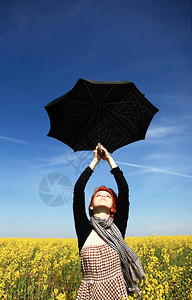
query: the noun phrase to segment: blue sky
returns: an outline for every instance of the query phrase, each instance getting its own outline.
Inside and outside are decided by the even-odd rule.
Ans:
[[[78,78],[109,81],[122,80],[132,81],[160,111],[155,116],[146,135],[146,139],[126,146],[114,152],[113,157],[123,171],[130,187],[130,212],[126,236],[166,235],[191,234],[192,224],[191,214],[192,208],[192,74],[192,14],[189,0],[131,0],[124,1],[106,0],[102,1],[88,0],[68,1],[54,0],[27,0],[9,1],[1,0],[0,5],[0,166],[0,237],[75,237],[72,209],[72,194],[71,189],[81,172],[90,163],[92,156],[91,152],[74,153],[70,148],[59,141],[46,136],[49,130],[49,120],[44,107],[50,101],[62,95],[72,88]],[[102,163],[96,169],[86,188],[86,201],[87,205],[95,187],[104,184],[117,190],[108,165]],[[65,203],[57,208],[46,204],[39,192],[46,188],[46,180],[53,180],[57,177],[62,179],[64,183],[52,185],[51,195],[62,195]],[[68,189],[68,196],[62,194],[65,185]]]

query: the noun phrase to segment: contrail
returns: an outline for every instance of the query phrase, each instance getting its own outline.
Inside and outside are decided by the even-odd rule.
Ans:
[[[151,166],[146,166],[142,165],[134,164],[123,162],[121,162],[117,161],[116,163],[124,165],[127,165],[133,167],[146,169],[150,171],[162,173],[165,173],[178,176],[184,177],[192,179],[192,176],[179,173],[163,169],[156,168]]]
[[[25,141],[17,139],[10,137],[4,136],[0,136],[0,140],[5,140],[11,142],[23,144],[27,144],[28,146],[29,143]]]

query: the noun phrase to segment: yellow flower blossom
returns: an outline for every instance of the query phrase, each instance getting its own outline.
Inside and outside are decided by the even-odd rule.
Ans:
[[[77,296],[79,286],[82,279],[80,260],[77,242],[77,239],[34,239],[0,238],[0,299],[35,299],[52,300],[75,300]],[[163,236],[159,237],[154,234],[152,237],[142,237],[126,238],[125,241],[132,249],[136,251],[141,260],[146,276],[145,283],[138,283],[143,300],[166,300],[171,299],[184,300],[192,300],[192,236]],[[136,299],[136,295],[130,295],[128,299],[132,300]]]

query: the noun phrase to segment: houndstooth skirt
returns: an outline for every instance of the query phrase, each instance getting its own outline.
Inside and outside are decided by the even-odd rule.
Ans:
[[[81,266],[83,274],[83,279],[80,286],[76,300],[123,300],[121,299],[127,300],[128,298],[127,292],[121,268],[121,264],[119,254],[107,244],[102,245],[94,245],[84,246],[80,252],[81,260]]]

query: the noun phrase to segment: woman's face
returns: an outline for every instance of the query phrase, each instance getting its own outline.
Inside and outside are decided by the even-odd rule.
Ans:
[[[91,206],[90,208],[92,209],[100,207],[104,207],[109,209],[110,212],[113,205],[113,201],[112,197],[110,193],[106,191],[98,191],[95,195]]]

